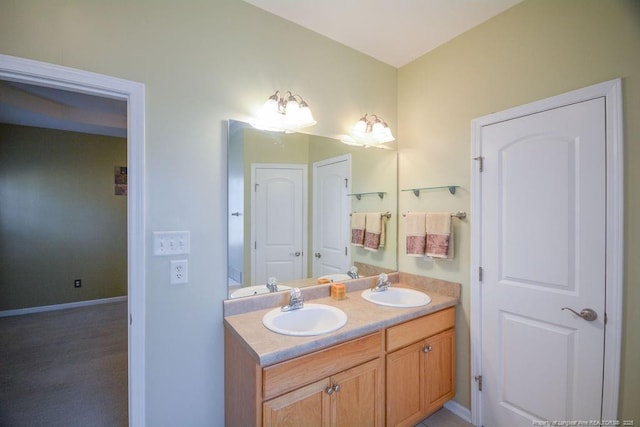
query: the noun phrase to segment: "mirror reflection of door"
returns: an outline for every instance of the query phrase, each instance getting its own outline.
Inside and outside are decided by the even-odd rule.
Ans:
[[[351,180],[351,156],[347,154],[313,163],[313,194],[314,198],[313,209],[313,277],[329,274],[346,273],[350,266],[349,241],[349,200],[348,196]]]
[[[254,283],[264,284],[269,277],[276,277],[280,282],[306,278],[306,261],[307,222],[306,218],[307,192],[307,164],[252,164],[252,238],[253,244],[251,270]]]

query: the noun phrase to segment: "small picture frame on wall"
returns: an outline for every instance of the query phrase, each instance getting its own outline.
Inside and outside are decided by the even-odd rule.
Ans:
[[[117,196],[127,196],[127,166],[114,166],[114,194]]]

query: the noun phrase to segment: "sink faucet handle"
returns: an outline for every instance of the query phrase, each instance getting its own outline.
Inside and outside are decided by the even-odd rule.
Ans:
[[[276,277],[270,277],[267,279],[267,283],[266,285],[270,292],[277,292],[278,290],[278,282]]]
[[[302,296],[301,292],[299,288],[292,288],[290,291],[290,297],[289,304],[288,304],[280,309],[284,312],[304,308],[304,300]]]
[[[391,283],[388,279],[388,275],[385,273],[381,273],[378,277],[376,284],[371,288],[372,293],[373,292],[379,292],[387,290],[391,285]]]

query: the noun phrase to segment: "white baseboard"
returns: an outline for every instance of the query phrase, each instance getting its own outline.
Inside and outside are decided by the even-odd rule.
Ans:
[[[471,411],[454,400],[450,400],[444,404],[444,407],[459,417],[463,419],[469,423],[471,423]]]
[[[117,302],[126,301],[128,296],[118,296],[120,297],[115,297],[91,300],[68,303],[26,308],[0,311],[0,317],[5,317],[28,314],[74,308],[94,305]]]

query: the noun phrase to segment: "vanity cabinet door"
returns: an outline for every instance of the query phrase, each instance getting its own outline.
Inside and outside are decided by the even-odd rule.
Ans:
[[[334,401],[331,425],[339,427],[368,426],[383,426],[383,380],[381,359],[376,359],[333,376],[331,380],[334,391],[333,395]]]
[[[425,353],[425,370],[427,410],[427,414],[433,412],[441,407],[447,401],[453,398],[455,394],[455,333],[454,328],[433,336],[426,340],[426,348],[431,350]]]
[[[386,370],[387,422],[387,426],[412,426],[440,408],[445,402],[454,397],[455,391],[455,329],[450,329],[388,354]]]
[[[382,398],[382,369],[380,359],[376,359],[325,379],[300,388],[268,401],[263,404],[263,423],[264,427],[273,426],[289,426],[293,427],[304,426],[350,427],[357,426],[382,426],[382,411],[383,407]]]
[[[288,426],[292,427],[303,426],[316,427],[327,426],[331,416],[331,395],[326,392],[331,386],[329,378],[308,385],[292,391],[274,399],[264,402],[263,407],[263,426],[267,427],[274,426]]]
[[[423,415],[426,411],[425,384],[424,353],[423,355],[424,342],[419,342],[388,354],[386,358],[386,417],[388,426],[412,426],[423,419]]]

